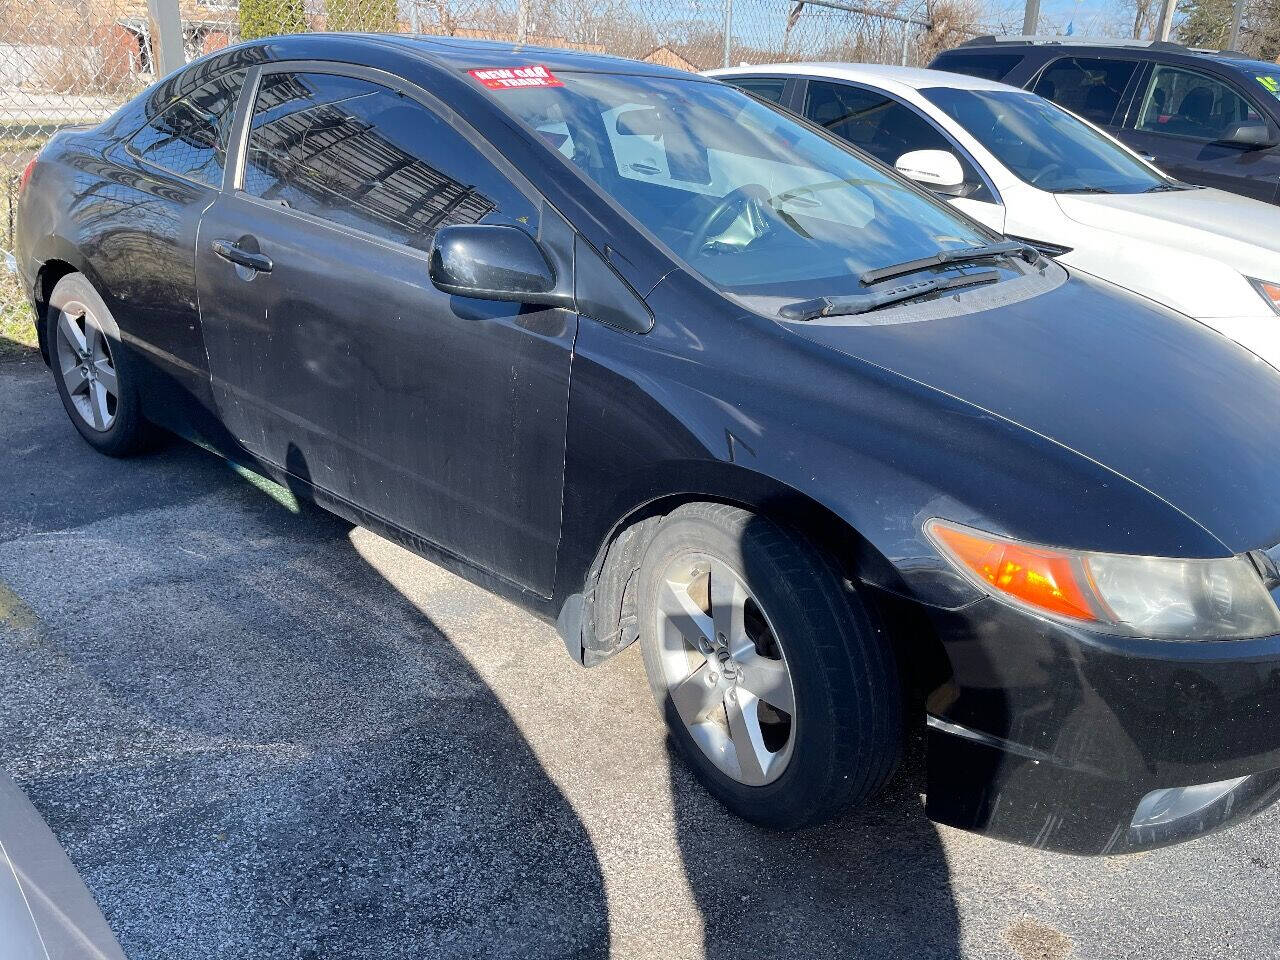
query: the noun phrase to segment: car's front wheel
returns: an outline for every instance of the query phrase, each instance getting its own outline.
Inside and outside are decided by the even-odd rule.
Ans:
[[[793,828],[821,822],[876,792],[892,773],[901,747],[901,694],[893,653],[868,610],[824,555],[793,531],[752,513],[723,504],[698,503],[682,506],[663,519],[643,558],[640,571],[641,647],[650,684],[667,720],[675,746],[706,787],[734,812],[760,825]]]
[[[70,419],[83,438],[98,451],[111,456],[127,456],[146,448],[152,436],[152,428],[142,416],[140,398],[123,365],[118,326],[103,300],[83,273],[70,273],[59,280],[50,294],[46,320],[46,338],[58,392]]]

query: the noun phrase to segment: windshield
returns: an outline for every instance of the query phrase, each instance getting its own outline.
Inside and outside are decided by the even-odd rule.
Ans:
[[[1038,96],[1014,91],[985,91],[933,88],[920,91],[923,95],[950,116],[1021,180],[1050,192],[1140,193],[1169,187],[1170,182],[1090,126]]]
[[[726,85],[698,80],[556,72],[559,85],[494,90],[492,94],[689,265],[723,291],[746,297],[799,299],[860,293],[859,275],[871,270],[936,254],[942,249],[988,244],[992,238],[942,204],[905,185],[867,159]]]

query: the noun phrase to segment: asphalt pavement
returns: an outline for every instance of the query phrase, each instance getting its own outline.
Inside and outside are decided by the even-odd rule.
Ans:
[[[1176,847],[1122,858],[1082,859],[1035,851],[935,826],[922,815],[920,763],[908,762],[883,798],[827,827],[791,834],[770,834],[727,815],[670,755],[635,650],[589,672],[570,663],[553,628],[363,529],[354,528],[197,448],[176,441],[145,457],[116,462],[91,451],[66,420],[47,371],[37,361],[0,363],[0,765],[17,780],[68,852],[131,959],[479,957],[794,958],[1273,958],[1280,954],[1280,814],[1275,809],[1244,825]]]

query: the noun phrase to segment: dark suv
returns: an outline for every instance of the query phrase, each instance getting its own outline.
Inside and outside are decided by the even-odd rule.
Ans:
[[[1000,38],[985,35],[935,57],[929,67],[999,81],[1029,89],[1097,124],[1180,179],[1276,203],[1280,202],[1280,66],[1234,53],[1197,51],[1171,42],[1072,41],[1068,38]]]

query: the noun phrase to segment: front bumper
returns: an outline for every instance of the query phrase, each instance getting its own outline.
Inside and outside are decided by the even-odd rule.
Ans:
[[[1280,798],[1280,637],[1241,641],[1175,642],[1115,637],[1047,621],[986,597],[957,611],[927,611],[949,661],[950,676],[929,693],[928,813],[936,821],[1043,848],[1084,854],[1121,853],[1173,843],[1246,819]],[[1209,803],[1184,803],[1170,815],[1150,817],[1153,799],[1138,809],[1153,791],[1238,780],[1203,792]]]

